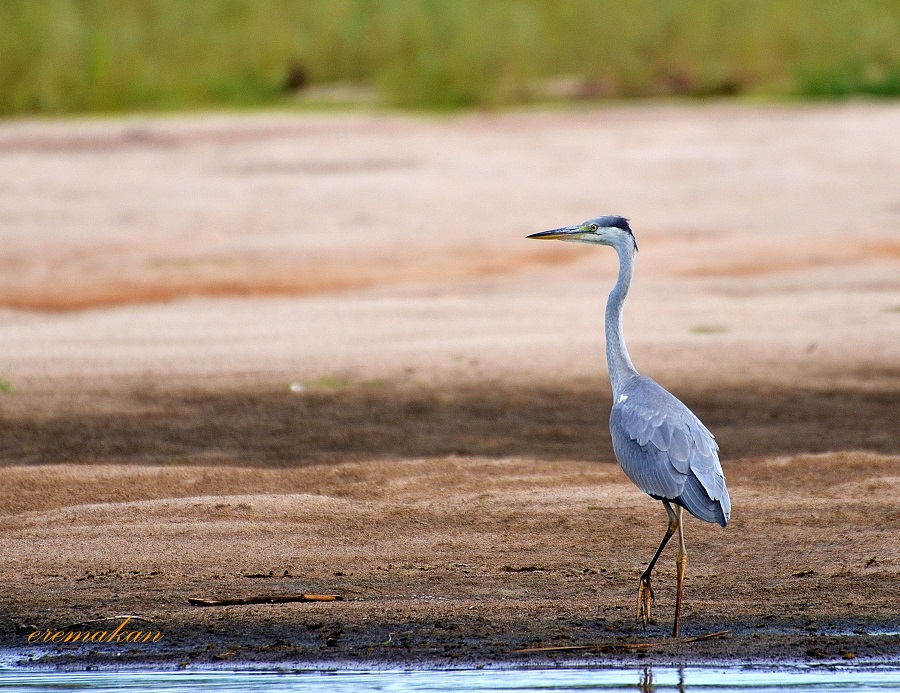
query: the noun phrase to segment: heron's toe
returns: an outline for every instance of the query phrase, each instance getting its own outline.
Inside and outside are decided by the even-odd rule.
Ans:
[[[639,586],[637,620],[641,622],[645,628],[652,616],[651,611],[654,596],[649,577],[642,577]]]

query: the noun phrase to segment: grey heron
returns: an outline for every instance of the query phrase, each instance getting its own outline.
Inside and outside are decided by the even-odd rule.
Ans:
[[[683,509],[701,520],[726,526],[730,516],[731,504],[718,454],[718,446],[712,434],[687,406],[653,380],[637,372],[628,353],[623,334],[623,305],[631,283],[637,244],[627,219],[617,215],[605,215],[577,225],[532,234],[527,238],[548,239],[613,246],[619,256],[619,272],[617,281],[608,297],[605,319],[606,352],[613,397],[610,419],[610,430],[614,452],[623,471],[638,488],[664,504],[668,517],[666,532],[647,568],[640,576],[637,618],[646,625],[650,618],[653,599],[651,572],[669,540],[677,531],[679,542],[676,558],[677,586],[673,637],[679,634],[683,586],[687,559],[682,519]]]

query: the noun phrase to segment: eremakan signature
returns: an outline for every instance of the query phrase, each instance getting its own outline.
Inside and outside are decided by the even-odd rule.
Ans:
[[[126,616],[114,631],[110,632],[106,630],[55,630],[50,629],[42,630],[35,630],[29,634],[27,642],[31,644],[44,643],[131,643],[140,643],[155,642],[163,637],[161,631],[145,630],[123,630],[133,616]]]

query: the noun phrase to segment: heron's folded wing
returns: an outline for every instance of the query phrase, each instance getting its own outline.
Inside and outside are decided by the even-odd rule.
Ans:
[[[666,420],[666,415],[624,400],[613,407],[610,419],[610,429],[614,447],[620,464],[628,477],[643,491],[655,497],[673,499],[679,497],[686,481],[689,471],[690,444],[683,432]]]
[[[611,413],[610,428],[620,461],[628,476],[641,488],[652,495],[674,498],[678,497],[688,475],[695,475],[712,500],[718,500],[727,495],[724,478],[717,454],[718,447],[713,436],[686,407],[661,408],[644,406],[626,398],[614,406]]]
[[[730,501],[717,452],[718,447],[713,436],[692,412],[676,398],[652,383],[640,380],[629,395],[622,397],[611,410],[610,428],[617,457],[624,471],[637,486],[654,497],[676,500],[700,519],[726,524],[730,515]]]

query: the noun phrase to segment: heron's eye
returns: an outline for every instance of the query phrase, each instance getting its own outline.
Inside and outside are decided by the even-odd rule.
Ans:
[[[598,227],[597,224],[591,224],[590,229],[590,231],[594,232],[598,231]]]

